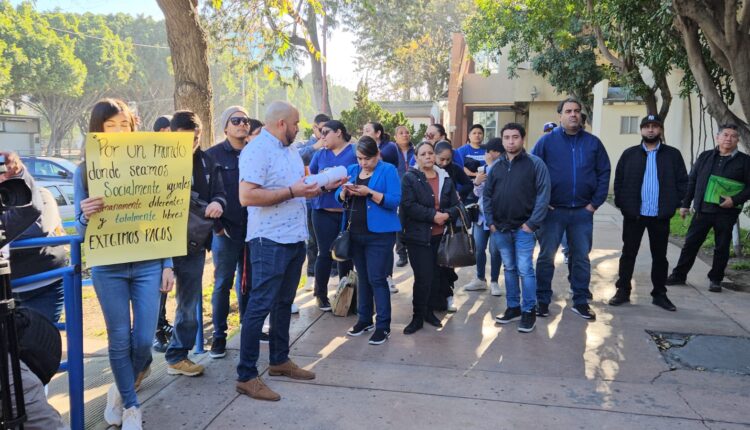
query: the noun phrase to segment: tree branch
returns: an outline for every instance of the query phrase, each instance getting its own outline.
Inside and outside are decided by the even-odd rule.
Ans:
[[[720,26],[720,19],[706,13],[706,9],[698,6],[700,5],[693,0],[673,0],[673,5],[677,14],[688,18],[695,22],[700,28],[707,40],[712,41],[718,49],[726,54],[728,50],[725,42],[725,36],[723,30]]]
[[[750,1],[745,0],[740,11],[739,16],[739,34],[742,35],[747,34],[750,27]]]
[[[625,63],[611,52],[606,45],[601,28],[599,25],[592,20],[592,27],[597,43],[597,47],[605,59],[611,63],[615,67],[625,72]],[[593,0],[587,0],[587,9],[592,18],[594,14],[594,9]]]

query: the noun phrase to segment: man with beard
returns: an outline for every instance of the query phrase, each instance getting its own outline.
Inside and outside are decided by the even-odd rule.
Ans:
[[[668,270],[667,251],[670,220],[681,203],[686,191],[688,179],[684,161],[680,151],[665,144],[662,140],[662,121],[658,115],[648,114],[641,122],[640,128],[642,137],[641,143],[625,150],[617,164],[614,182],[615,205],[620,209],[623,215],[623,249],[619,264],[619,278],[616,283],[617,293],[607,302],[614,307],[630,302],[631,282],[636,258],[644,231],[648,231],[652,262],[651,272],[652,290],[651,295],[653,304],[669,311],[675,311],[676,307],[667,297],[666,282]]]
[[[268,106],[265,117],[265,126],[251,144],[245,147],[240,156],[239,168],[240,172],[239,197],[240,203],[247,208],[247,231],[246,240],[249,244],[252,269],[252,282],[246,309],[242,319],[240,357],[236,390],[255,399],[277,401],[281,397],[269,388],[260,377],[257,367],[261,332],[265,318],[270,314],[269,348],[270,352],[268,374],[306,380],[315,379],[315,374],[299,367],[289,359],[289,332],[291,307],[301,275],[302,266],[305,259],[305,241],[308,237],[305,198],[317,196],[321,192],[317,184],[304,182],[304,165],[298,151],[290,146],[298,132],[299,111],[288,103],[277,100]]]

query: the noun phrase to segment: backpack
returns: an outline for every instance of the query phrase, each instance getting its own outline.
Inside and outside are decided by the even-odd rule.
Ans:
[[[62,342],[59,329],[50,320],[37,311],[21,306],[15,309],[14,316],[18,341],[19,357],[40,380],[46,386],[59,369],[62,355]]]

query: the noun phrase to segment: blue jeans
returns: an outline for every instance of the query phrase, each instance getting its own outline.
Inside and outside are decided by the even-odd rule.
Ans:
[[[173,333],[165,355],[166,361],[170,364],[175,364],[187,358],[189,351],[194,348],[198,325],[198,318],[203,318],[197,314],[197,306],[202,297],[202,280],[205,262],[205,250],[199,253],[173,258],[176,281],[176,299],[177,305],[174,324]]]
[[[64,303],[64,293],[63,280],[61,279],[48,285],[28,291],[16,293],[12,293],[17,305],[24,306],[40,313],[56,324],[59,320],[63,311]]]
[[[214,267],[214,288],[211,301],[212,305],[213,339],[226,339],[227,322],[230,306],[230,292],[234,284],[234,286],[239,306],[240,320],[245,311],[247,296],[241,293],[241,284],[245,266],[248,270],[247,287],[251,281],[249,277],[251,270],[248,254],[246,263],[245,246],[244,238],[237,240],[221,235],[214,235],[212,243],[212,255]]]
[[[312,221],[315,232],[318,250],[315,267],[315,287],[314,296],[320,298],[327,297],[328,293],[328,284],[330,277],[331,267],[333,263],[331,252],[331,245],[341,230],[343,213],[337,212],[331,212],[320,209],[315,209],[312,214]],[[339,279],[345,277],[352,268],[352,261],[346,261],[344,262],[337,262]]]
[[[91,271],[94,286],[102,311],[106,325],[108,338],[108,354],[113,375],[125,408],[139,405],[134,386],[136,375],[145,369],[152,361],[151,346],[157,322],[160,299],[160,290],[162,271],[162,260],[151,260],[139,262],[109,265],[93,267]],[[131,304],[133,313],[131,322]]]
[[[554,260],[564,232],[567,237],[569,248],[569,264],[570,272],[569,279],[573,293],[573,301],[574,305],[587,304],[591,273],[591,268],[589,256],[592,246],[593,224],[593,213],[583,208],[558,208],[549,211],[541,227],[537,232],[541,250],[538,257],[536,270],[537,284],[537,298],[539,303],[546,304],[551,303],[552,293],[551,283],[554,273]]]
[[[485,276],[486,258],[485,251],[489,242],[490,264],[491,268],[490,279],[491,282],[498,282],[500,269],[502,261],[500,253],[494,243],[490,238],[491,232],[488,230],[484,230],[483,225],[476,223],[473,226],[473,233],[476,250],[476,273],[477,279],[486,280]]]
[[[533,255],[535,244],[535,233],[528,233],[519,228],[517,230],[497,232],[492,234],[492,240],[500,251],[504,265],[504,276],[506,292],[506,302],[508,308],[522,307],[522,312],[532,312],[536,306],[536,276],[533,264]],[[519,292],[519,275],[521,279],[521,287]]]
[[[245,382],[258,376],[257,364],[260,346],[260,337],[265,318],[270,314],[270,324],[269,361],[271,365],[284,364],[289,358],[289,330],[292,305],[301,276],[301,271],[306,255],[305,242],[290,244],[281,244],[265,238],[256,238],[249,241],[250,247],[251,263],[253,267],[252,280],[246,311],[243,315],[241,333],[240,357],[237,369],[239,382]]]
[[[357,311],[359,322],[371,324],[374,311],[377,310],[376,323],[376,328],[390,331],[391,313],[390,293],[387,281],[388,273],[393,264],[392,260],[393,250],[396,238],[395,233],[368,233],[366,234],[351,234],[351,248],[352,256],[358,277],[357,306]],[[375,307],[373,308],[373,298]]]

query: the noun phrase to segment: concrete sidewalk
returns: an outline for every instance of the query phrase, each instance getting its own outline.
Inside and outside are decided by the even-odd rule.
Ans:
[[[444,329],[436,330],[430,326],[409,337],[401,333],[411,316],[411,270],[396,270],[399,292],[393,296],[392,338],[382,346],[367,345],[368,336],[346,337],[345,331],[356,322],[355,317],[341,318],[317,310],[310,292],[299,290],[297,302],[302,307],[299,316],[292,316],[292,356],[296,363],[318,373],[315,381],[303,382],[263,375],[268,385],[283,396],[279,403],[260,402],[237,394],[234,388],[240,336],[230,340],[228,357],[212,361],[206,354],[194,358],[208,367],[204,376],[195,378],[167,376],[161,355],[157,354],[153,373],[140,393],[146,429],[276,429],[444,428],[495,429],[499,428],[724,429],[750,428],[750,376],[718,372],[670,369],[646,330],[748,337],[750,333],[750,294],[726,290],[720,294],[707,292],[707,265],[698,260],[689,278],[690,287],[670,287],[668,294],[679,310],[673,314],[650,304],[650,257],[645,236],[636,269],[632,304],[614,308],[605,303],[613,295],[621,243],[621,218],[614,208],[606,204],[595,215],[594,249],[591,254],[593,307],[597,313],[597,322],[588,323],[570,311],[566,268],[560,255],[554,283],[555,296],[550,317],[538,319],[536,330],[530,334],[517,333],[515,324],[498,327],[492,318],[505,309],[505,297],[491,297],[488,291],[468,293],[456,288],[457,313],[443,316]],[[86,362],[88,426],[106,429],[101,420],[101,408],[111,379],[105,353]],[[472,278],[473,268],[459,269],[458,288]],[[680,249],[670,244],[669,261],[674,265]],[[262,369],[267,367],[267,346],[261,347]]]

